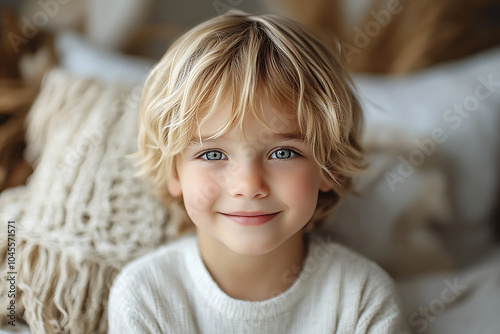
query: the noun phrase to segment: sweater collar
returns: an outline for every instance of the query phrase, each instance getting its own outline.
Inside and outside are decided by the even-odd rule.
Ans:
[[[226,294],[217,284],[213,279],[206,267],[201,257],[196,236],[189,241],[193,244],[188,249],[186,256],[186,264],[192,283],[196,289],[195,293],[199,294],[205,301],[208,304],[227,317],[232,319],[251,320],[257,320],[272,317],[293,307],[305,294],[308,286],[307,281],[311,279],[319,271],[307,272],[304,268],[309,268],[316,267],[315,260],[311,254],[315,254],[315,248],[319,246],[315,241],[309,242],[307,255],[304,262],[303,269],[296,280],[287,290],[276,296],[262,301],[246,301],[233,298]]]

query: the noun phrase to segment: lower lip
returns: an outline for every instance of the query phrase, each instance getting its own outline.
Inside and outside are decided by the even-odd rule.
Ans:
[[[274,214],[265,215],[253,216],[240,216],[223,214],[224,216],[237,223],[241,225],[248,226],[257,226],[262,225],[268,222],[278,215],[278,213],[274,213]]]

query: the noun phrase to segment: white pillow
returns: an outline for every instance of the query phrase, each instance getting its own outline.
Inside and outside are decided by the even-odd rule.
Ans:
[[[364,109],[366,126],[363,140],[372,166],[368,172],[360,178],[357,188],[364,195],[359,198],[347,197],[326,227],[326,232],[334,234],[338,240],[377,261],[394,274],[410,274],[470,263],[492,242],[492,215],[499,186],[500,138],[500,48],[495,48],[463,60],[434,67],[411,75],[396,77],[377,75],[358,75],[354,77]]]
[[[7,189],[0,194],[0,221],[16,221],[16,266],[21,269],[16,277],[17,290],[16,309],[19,317],[26,321],[32,333],[107,333],[107,302],[109,289],[117,273],[126,263],[170,241],[175,234],[175,214],[158,201],[143,178],[134,178],[136,160],[127,157],[137,151],[137,124],[141,87],[115,84],[105,84],[97,80],[75,77],[59,69],[54,69],[45,76],[40,92],[29,113],[27,133],[27,156],[35,168],[26,185]],[[7,243],[0,243],[0,253],[6,254]],[[8,307],[9,299],[0,299],[0,307]],[[1,284],[0,295],[6,295],[7,284]],[[7,272],[7,261],[1,263],[0,271]],[[0,319],[0,325],[6,322],[7,316]]]
[[[60,63],[60,67],[66,71],[82,78],[95,78],[107,83],[121,83],[136,84],[140,83],[144,80],[147,73],[154,63],[152,60],[124,55],[117,52],[100,47],[87,40],[82,36],[70,30],[66,30],[58,33],[55,38],[55,47]]]

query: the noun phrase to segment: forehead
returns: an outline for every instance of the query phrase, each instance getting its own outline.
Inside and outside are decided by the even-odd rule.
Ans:
[[[218,137],[227,134],[241,134],[245,135],[252,134],[252,138],[256,135],[267,135],[275,133],[284,133],[298,137],[301,137],[301,132],[297,120],[296,114],[288,108],[271,103],[265,99],[261,99],[253,101],[252,105],[242,110],[236,110],[232,102],[232,98],[226,98],[222,102],[215,105],[208,109],[201,112],[198,123],[199,125],[193,139],[196,140],[196,137]]]

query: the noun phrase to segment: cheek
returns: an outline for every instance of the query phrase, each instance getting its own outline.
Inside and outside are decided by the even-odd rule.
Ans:
[[[287,202],[289,207],[298,209],[306,215],[312,214],[316,207],[321,180],[319,172],[313,166],[304,166],[288,173],[277,173],[276,177],[278,181],[280,196]]]
[[[221,187],[216,176],[202,171],[193,169],[194,170],[184,170],[181,177],[182,190],[184,203],[187,211],[191,218],[202,213],[211,208],[221,192]]]

